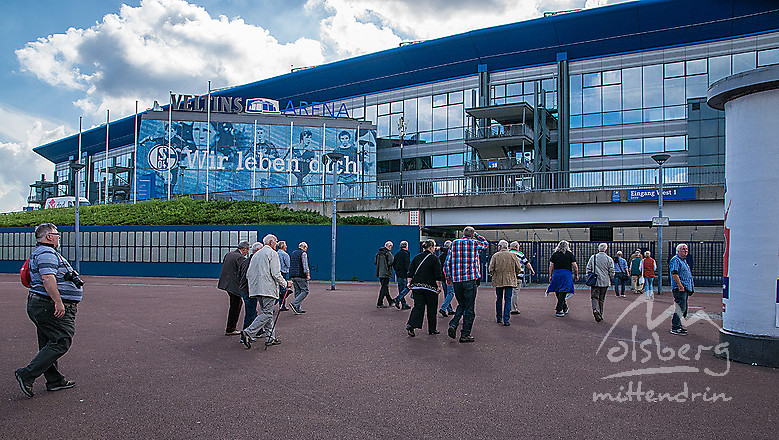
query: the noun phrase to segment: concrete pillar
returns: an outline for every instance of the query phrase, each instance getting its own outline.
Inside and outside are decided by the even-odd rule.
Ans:
[[[775,228],[779,214],[779,124],[776,119],[779,108],[779,66],[770,66],[730,76],[711,85],[708,95],[708,104],[713,108],[725,111],[725,236],[726,244],[723,273],[723,328],[720,333],[720,342],[729,342],[729,357],[737,361],[779,368],[779,234]]]

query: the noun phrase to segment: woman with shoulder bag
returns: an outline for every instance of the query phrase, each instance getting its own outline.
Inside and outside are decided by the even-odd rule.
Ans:
[[[628,269],[628,263],[623,257],[622,251],[618,251],[614,260],[616,274],[614,280],[615,293],[617,297],[625,298],[625,285],[629,280]]]
[[[439,259],[434,255],[436,244],[434,240],[430,239],[423,242],[423,252],[417,255],[412,259],[409,270],[410,277],[409,284],[414,302],[406,327],[407,332],[410,337],[415,337],[414,328],[421,329],[424,315],[427,308],[428,331],[430,335],[439,334],[436,328],[438,301],[438,293],[442,291],[442,283],[445,279]]]

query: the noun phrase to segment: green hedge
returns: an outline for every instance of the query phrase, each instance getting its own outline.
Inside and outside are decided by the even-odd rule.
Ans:
[[[156,200],[140,202],[135,204],[114,204],[79,207],[80,224],[84,226],[129,225],[181,225],[204,224],[222,225],[227,224],[329,224],[331,219],[316,212],[308,210],[297,211],[264,202],[242,201],[213,201],[195,200],[185,197],[167,201]],[[73,226],[75,221],[74,208],[59,208],[0,215],[0,227],[26,227],[48,222],[61,226]],[[338,224],[363,225],[388,225],[390,221],[380,218],[361,216],[338,218]]]

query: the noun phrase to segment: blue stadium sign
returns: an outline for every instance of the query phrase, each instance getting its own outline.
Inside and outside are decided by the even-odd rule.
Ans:
[[[673,200],[696,199],[696,192],[695,188],[669,188],[663,190],[663,196],[664,200]],[[638,190],[628,190],[628,194],[627,201],[643,201],[658,200],[658,190],[654,189],[640,189]]]

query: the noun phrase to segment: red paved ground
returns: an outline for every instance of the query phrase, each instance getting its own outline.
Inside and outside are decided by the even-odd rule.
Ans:
[[[35,398],[24,397],[13,377],[13,370],[26,364],[36,352],[34,328],[25,315],[26,294],[16,275],[0,275],[1,376],[0,433],[7,439],[72,438],[340,438],[645,438],[654,437],[774,439],[779,418],[779,370],[726,362],[705,352],[699,359],[659,361],[654,344],[645,347],[653,353],[647,363],[639,344],[652,335],[647,327],[645,303],[625,316],[614,328],[599,353],[597,349],[619,315],[634,299],[606,298],[606,322],[597,325],[591,317],[588,294],[580,292],[571,300],[571,313],[562,319],[552,316],[553,300],[538,289],[521,291],[521,313],[508,328],[494,323],[494,294],[491,288],[479,289],[473,344],[460,344],[445,337],[446,321],[438,317],[439,336],[418,330],[416,339],[407,337],[404,328],[409,312],[375,308],[377,284],[340,284],[337,292],[328,292],[329,283],[314,283],[302,317],[284,313],[279,322],[280,346],[246,351],[234,337],[223,336],[227,299],[214,280],[87,277],[86,299],[79,307],[74,345],[60,363],[61,371],[79,383],[74,389],[46,393],[42,377],[35,385]],[[690,393],[724,394],[730,401],[644,402],[593,402],[593,393],[616,393],[631,381],[657,393]],[[688,338],[669,335],[669,316],[655,329],[662,348],[668,352],[690,343],[693,357],[699,345],[717,345],[717,328],[703,321],[691,325]],[[681,366],[700,369],[694,372],[602,379],[606,376],[639,368]],[[636,324],[636,362],[629,355],[619,362],[610,362],[607,352],[630,338]],[[716,317],[721,310],[720,295],[697,293],[690,304]],[[669,306],[670,294],[655,300],[655,306]],[[663,316],[655,309],[651,317]]]

